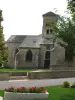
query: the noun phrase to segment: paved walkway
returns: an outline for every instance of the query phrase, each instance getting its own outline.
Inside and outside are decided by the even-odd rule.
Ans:
[[[36,80],[14,80],[4,81],[0,81],[0,90],[4,90],[4,89],[9,87],[12,86],[18,87],[23,86],[29,87],[32,86],[47,86],[60,85],[65,81],[71,82],[69,83],[75,82],[75,78],[62,78],[60,79],[50,79]],[[0,100],[3,100],[2,96],[1,98],[0,96]]]
[[[60,79],[50,79],[36,80],[14,80],[4,81],[0,81],[0,91],[2,88],[2,90],[11,86],[16,86],[17,87],[24,86],[28,87],[33,86],[47,86],[60,85],[65,81],[69,81],[71,84],[71,82],[75,82],[75,78],[62,78]]]
[[[3,100],[3,97],[0,96],[0,100]]]

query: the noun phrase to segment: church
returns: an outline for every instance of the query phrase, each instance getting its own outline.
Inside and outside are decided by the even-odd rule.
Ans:
[[[63,48],[58,45],[56,40],[55,39],[55,35],[54,35],[55,33],[52,28],[51,25],[52,24],[57,22],[58,18],[58,17],[55,13],[51,12],[46,12],[48,13],[43,14],[43,21],[42,34],[38,35],[11,35],[7,41],[8,53],[8,66],[11,68],[31,68],[29,69],[33,68],[35,69],[42,68],[49,68],[54,65],[64,64],[62,63],[64,63],[65,55],[64,48]]]

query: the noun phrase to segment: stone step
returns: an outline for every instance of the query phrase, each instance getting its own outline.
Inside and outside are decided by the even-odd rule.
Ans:
[[[27,79],[27,76],[12,76],[11,75],[10,80],[22,80]]]

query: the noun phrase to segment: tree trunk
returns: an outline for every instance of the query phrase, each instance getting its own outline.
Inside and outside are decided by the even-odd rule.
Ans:
[[[67,46],[65,49],[65,60],[68,61],[73,61],[74,53],[74,49],[71,47]]]
[[[2,66],[1,62],[0,64],[0,68]]]

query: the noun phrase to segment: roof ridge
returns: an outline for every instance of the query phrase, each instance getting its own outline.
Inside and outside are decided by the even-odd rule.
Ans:
[[[57,16],[57,14],[53,13],[55,12],[50,11],[42,15],[45,16]]]

